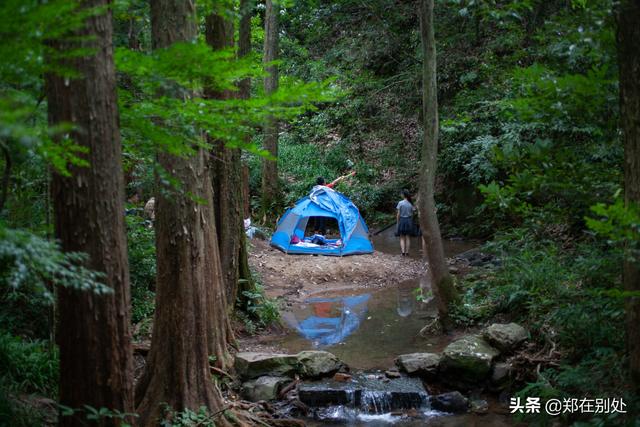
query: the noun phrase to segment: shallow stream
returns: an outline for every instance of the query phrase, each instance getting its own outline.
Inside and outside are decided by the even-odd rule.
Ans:
[[[309,349],[320,349],[332,352],[355,371],[374,372],[391,368],[397,355],[418,352],[441,352],[457,335],[426,337],[420,337],[419,332],[436,312],[434,301],[418,302],[417,290],[421,288],[429,289],[426,277],[399,283],[395,286],[381,289],[364,289],[341,283],[327,283],[325,289],[309,295],[303,302],[292,305],[282,314],[289,331],[278,344],[291,353]],[[346,405],[341,405],[318,410],[316,419],[309,421],[309,425],[316,426],[348,425],[368,427],[393,425],[402,426],[515,426],[509,416],[492,410],[486,415],[469,414],[450,416],[444,413],[430,410],[427,405],[421,408],[417,417],[386,413],[373,413]],[[379,251],[396,255],[401,252],[392,228],[374,237],[374,247]],[[447,240],[445,244],[446,257],[451,257],[474,248],[478,244],[457,240]],[[418,239],[413,239],[410,257],[421,257],[421,249]],[[497,405],[490,404],[491,409]]]
[[[398,283],[396,286],[379,289],[364,289],[338,283],[326,284],[325,289],[311,294],[301,303],[291,306],[283,314],[283,318],[290,331],[279,344],[291,352],[298,352],[305,349],[318,348],[332,352],[351,367],[364,370],[377,369],[389,369],[398,355],[416,352],[439,352],[452,340],[453,336],[438,336],[425,339],[419,336],[419,332],[436,312],[434,301],[422,303],[417,300],[419,288],[430,288],[427,277],[423,277]],[[392,228],[374,237],[374,246],[377,251],[393,254],[400,254],[398,240],[393,234]],[[446,240],[445,245],[446,256],[451,257],[473,248],[476,244],[463,241]],[[421,256],[419,241],[415,238],[412,243],[410,255],[415,258]]]

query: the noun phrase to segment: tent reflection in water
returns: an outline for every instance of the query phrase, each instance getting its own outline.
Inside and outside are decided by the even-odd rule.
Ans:
[[[370,294],[333,298],[312,298],[305,301],[309,306],[301,312],[293,313],[286,313],[282,316],[289,326],[295,329],[305,338],[313,342],[314,346],[329,346],[342,342],[359,327],[367,312],[367,303],[370,298]]]
[[[341,256],[348,255],[373,253],[373,247],[367,227],[358,209],[345,195],[325,186],[315,186],[309,195],[296,202],[295,206],[287,210],[279,221],[271,240],[271,245],[288,254],[311,254]],[[318,220],[331,218],[337,222],[340,234],[339,239],[328,239],[322,244],[317,244],[308,236],[304,236],[310,219]]]

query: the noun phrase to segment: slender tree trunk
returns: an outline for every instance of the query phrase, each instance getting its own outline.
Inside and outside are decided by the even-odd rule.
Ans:
[[[156,195],[156,240],[158,269],[156,292],[156,308],[152,341],[145,371],[137,386],[139,424],[143,426],[157,426],[162,416],[162,405],[167,405],[174,410],[197,409],[204,405],[211,412],[219,411],[223,404],[221,396],[210,377],[209,356],[215,356],[220,364],[227,360],[226,348],[228,325],[227,309],[221,274],[214,215],[211,204],[199,204],[196,199],[209,201],[213,199],[210,175],[207,165],[208,154],[201,149],[191,158],[177,157],[167,153],[158,154],[159,165],[179,179],[182,185],[179,193],[166,188]],[[153,47],[158,49],[167,47],[176,42],[194,40],[197,34],[194,3],[189,0],[152,0],[151,5]],[[216,421],[217,425],[225,425],[224,417],[220,416]]]
[[[621,118],[624,146],[624,170],[625,202],[627,206],[640,207],[640,24],[640,0],[622,0],[619,8],[617,37],[618,49],[618,58],[620,78],[620,96]],[[627,341],[629,356],[631,377],[633,385],[636,391],[640,392],[640,297],[634,296],[625,300]],[[623,273],[624,287],[626,291],[635,292],[640,292],[640,260],[625,259]]]
[[[78,71],[79,78],[67,79],[54,75],[47,75],[46,82],[49,124],[73,123],[76,129],[70,134],[75,143],[88,149],[86,160],[90,163],[90,167],[71,167],[71,178],[53,173],[51,185],[55,219],[55,231],[64,251],[79,251],[89,254],[88,267],[105,273],[104,282],[115,291],[108,295],[96,295],[91,292],[62,288],[58,290],[58,340],[60,351],[60,375],[59,398],[61,404],[81,411],[76,415],[59,417],[59,426],[83,426],[87,424],[86,415],[82,411],[83,405],[133,413],[132,356],[129,305],[129,277],[124,220],[124,185],[113,57],[111,12],[90,17],[77,35],[84,38],[83,46],[96,50],[93,54],[70,60],[68,65]],[[111,2],[104,0],[83,1],[83,7],[105,6]],[[120,420],[103,418],[94,425],[119,426]],[[53,42],[54,47],[63,49],[72,47]]]
[[[273,212],[279,198],[278,171],[277,167],[278,141],[279,126],[275,118],[269,117],[264,126],[264,139],[263,143],[264,147],[275,159],[263,159],[262,166],[262,210],[265,217],[272,218],[275,216]],[[273,0],[266,0],[265,21],[264,50],[264,63],[268,64],[278,59],[278,7],[274,5]],[[276,91],[278,87],[278,69],[276,65],[266,65],[267,75],[264,80],[265,94],[270,95]]]
[[[243,294],[246,291],[252,291],[256,288],[249,265],[248,258],[247,238],[244,231],[244,223],[241,224],[240,235],[239,278],[237,295],[236,299],[240,308],[246,311],[248,298]],[[240,0],[240,11],[241,15],[239,27],[239,33],[238,54],[240,58],[246,57],[251,51],[251,18],[253,14],[254,4],[253,0]],[[240,211],[243,219],[250,217],[249,204],[249,191],[248,168],[245,166],[240,158],[240,186],[241,190]],[[251,90],[251,80],[247,78],[240,81],[239,86],[241,99],[249,99]]]
[[[213,147],[211,158],[212,180],[213,186],[215,214],[222,268],[227,300],[233,304],[242,295],[239,291],[242,282],[242,290],[251,279],[250,273],[245,267],[248,263],[243,223],[243,203],[241,150],[237,148],[229,148],[225,146],[223,141],[212,141]],[[234,47],[234,30],[232,22],[212,13],[206,20],[206,38],[209,45],[215,50]],[[228,91],[218,92],[207,90],[207,96],[219,99],[227,99],[245,95],[248,83],[243,81],[240,85],[240,92]],[[241,32],[242,39],[246,43],[246,35]]]
[[[433,0],[420,0],[420,23],[423,57],[423,123],[424,133],[421,151],[421,169],[419,187],[419,199],[418,206],[420,214],[420,222],[424,241],[425,255],[428,262],[432,280],[432,289],[437,302],[441,325],[446,329],[448,325],[448,305],[458,299],[458,295],[453,285],[453,281],[447,267],[437,215],[434,194],[437,163],[438,141],[438,112],[436,70],[436,54],[433,24]]]

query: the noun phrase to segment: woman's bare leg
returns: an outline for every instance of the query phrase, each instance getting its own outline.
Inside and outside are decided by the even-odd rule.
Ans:
[[[408,255],[410,251],[410,247],[411,239],[410,241],[411,237],[409,235],[405,235],[407,236],[404,236],[406,240],[405,243],[405,253]]]
[[[400,235],[400,241],[401,253],[404,254],[405,252],[405,237],[404,235]]]

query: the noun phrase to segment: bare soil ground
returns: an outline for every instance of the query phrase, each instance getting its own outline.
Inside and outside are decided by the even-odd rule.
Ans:
[[[341,287],[358,288],[378,288],[393,285],[405,280],[414,279],[425,273],[425,265],[422,260],[379,252],[377,251],[372,254],[341,257],[302,255],[289,255],[269,246],[268,242],[260,240],[252,240],[249,261],[254,270],[259,273],[267,295],[272,298],[280,298],[287,302],[298,301],[313,293]]]

